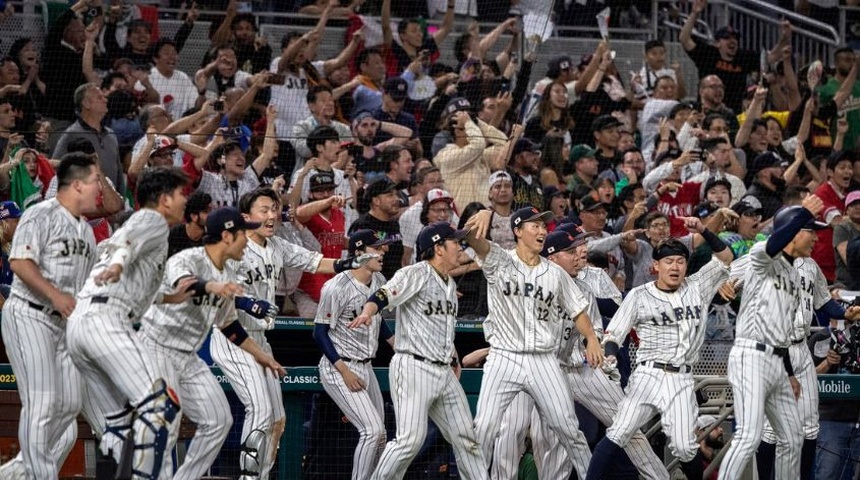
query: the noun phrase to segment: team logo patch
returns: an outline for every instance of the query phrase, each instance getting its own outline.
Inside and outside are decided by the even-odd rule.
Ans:
[[[231,220],[232,221],[225,222],[224,227],[226,229],[232,229],[234,226],[235,225],[233,221]]]

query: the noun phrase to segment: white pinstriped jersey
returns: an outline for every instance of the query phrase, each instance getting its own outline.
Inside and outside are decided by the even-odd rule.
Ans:
[[[223,175],[207,171],[203,171],[198,190],[207,193],[211,196],[212,200],[213,209],[228,206],[238,207],[239,200],[244,194],[252,191],[259,187],[260,181],[253,167],[247,166],[243,175],[237,179],[235,185],[232,185]]]
[[[605,340],[612,339],[620,346],[631,329],[635,328],[640,341],[636,361],[656,361],[676,365],[694,365],[697,361],[704,338],[708,307],[717,291],[728,277],[728,268],[715,256],[696,273],[687,277],[678,289],[673,292],[666,292],[656,288],[656,281],[633,288],[625,298],[606,330]]]
[[[203,343],[213,324],[222,329],[237,319],[234,302],[213,294],[206,294],[199,297],[193,297],[180,304],[156,304],[151,306],[142,317],[141,333],[159,345],[177,350],[184,353],[192,353],[197,351]],[[162,293],[168,294],[174,291],[176,282],[184,277],[193,276],[205,281],[238,283],[237,262],[227,261],[223,269],[219,270],[212,262],[202,246],[181,251],[168,259],[161,289]]]
[[[571,319],[568,324],[564,329],[564,333],[559,350],[559,360],[562,365],[578,367],[585,363],[585,357],[583,353],[585,349],[584,339]],[[574,282],[580,290],[587,303],[585,311],[591,321],[593,328],[599,339],[602,334],[602,320],[595,297],[590,290],[590,286],[577,278],[573,278]]]
[[[274,303],[276,290],[285,267],[299,269],[312,273],[316,271],[323,257],[321,253],[311,251],[288,242],[280,237],[274,236],[266,240],[266,246],[261,246],[249,238],[239,270],[239,280],[245,290],[246,296]],[[257,331],[272,328],[268,324],[240,311],[239,319],[243,327],[247,330]]]
[[[75,295],[83,286],[96,258],[96,245],[92,227],[82,218],[76,218],[54,198],[37,204],[26,210],[21,218],[12,242],[9,259],[30,259],[37,265],[43,277],[64,293]],[[11,289],[13,295],[44,306],[51,307],[50,301],[31,288],[15,275]]]
[[[449,276],[446,282],[426,260],[416,264],[400,268],[395,274],[382,288],[389,300],[388,309],[396,309],[395,352],[422,356],[434,361],[448,362],[453,358],[456,320],[458,305],[456,293],[456,283]]]
[[[353,329],[348,328],[347,324],[353,320],[362,310],[369,296],[383,286],[386,280],[382,274],[377,272],[373,273],[369,287],[355,278],[352,271],[347,271],[339,274],[326,282],[323,286],[315,320],[319,324],[325,324],[330,325],[329,336],[338,354],[344,357],[358,360],[362,360],[374,357],[377,351],[380,326],[382,319],[380,314],[374,315],[371,325]]]
[[[516,352],[553,352],[557,349],[567,323],[587,307],[587,301],[569,274],[558,266],[541,257],[538,266],[530,267],[518,258],[515,249],[505,250],[491,241],[490,250],[483,261],[476,259],[487,279],[489,313],[484,323],[485,337],[492,348]]]
[[[805,340],[809,336],[811,324],[816,310],[824,305],[831,297],[827,287],[827,281],[817,263],[811,258],[796,258],[794,263],[799,279],[801,291],[801,295],[790,337],[791,342]],[[751,264],[749,254],[732,263],[732,278],[743,277]]]
[[[124,225],[109,238],[99,245],[99,259],[77,298],[84,299],[96,296],[108,296],[113,302],[126,306],[137,317],[143,314],[154,301],[163,277],[165,263],[167,258],[169,229],[165,216],[152,209],[144,208],[131,215]],[[118,282],[97,286],[93,278],[107,268],[115,254],[121,254],[125,259],[121,276]]]
[[[742,296],[736,324],[736,337],[752,340],[777,347],[786,347],[790,345],[793,328],[802,293],[800,276],[796,268],[788,262],[782,252],[773,257],[768,256],[766,249],[767,242],[759,242],[752,247],[748,255],[749,263],[743,277],[744,291],[748,293]]]
[[[584,266],[578,273],[576,278],[582,281],[577,283],[592,293],[594,297],[611,299],[620,305],[622,298],[622,293],[606,272],[601,268],[590,266]]]

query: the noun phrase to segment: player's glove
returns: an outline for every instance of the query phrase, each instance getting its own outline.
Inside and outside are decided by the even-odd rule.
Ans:
[[[346,258],[338,260],[334,262],[334,270],[337,274],[347,270],[357,269],[361,267],[371,260],[378,257],[378,254],[365,253],[356,257],[348,256]]]
[[[255,318],[262,319],[269,317],[274,317],[278,314],[278,309],[275,305],[263,300],[258,300],[248,297],[236,297],[235,302],[236,309],[237,308],[244,311]]]
[[[620,382],[621,378],[620,372],[617,367],[617,359],[614,355],[610,355],[605,357],[601,366],[602,371],[609,377],[609,379],[615,382]]]

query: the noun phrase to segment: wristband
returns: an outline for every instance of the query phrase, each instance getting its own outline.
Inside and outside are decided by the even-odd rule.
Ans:
[[[199,280],[193,284],[190,288],[190,290],[194,291],[194,297],[199,297],[203,296],[207,294],[206,287],[207,281],[203,280]]]
[[[727,245],[715,234],[707,229],[702,232],[702,236],[709,246],[714,253],[718,253],[721,252],[727,248]]]
[[[221,329],[222,334],[229,340],[236,345],[239,346],[249,337],[246,331],[237,319],[227,326]]]

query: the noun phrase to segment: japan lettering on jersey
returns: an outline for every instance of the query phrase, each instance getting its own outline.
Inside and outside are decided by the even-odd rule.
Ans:
[[[743,294],[736,324],[736,337],[752,340],[777,347],[786,347],[790,345],[792,329],[802,293],[800,278],[796,268],[788,262],[782,252],[771,258],[766,251],[766,242],[759,242],[752,247],[749,254],[749,264],[743,277],[744,291],[755,294]]]
[[[375,355],[378,345],[379,332],[382,319],[381,314],[374,315],[370,326],[353,329],[346,327],[361,311],[369,296],[383,286],[385,278],[380,272],[373,272],[370,285],[365,285],[356,279],[351,270],[338,274],[327,282],[323,286],[315,320],[316,324],[326,324],[330,326],[329,335],[338,353],[347,358],[360,359],[371,358]]]
[[[54,198],[35,205],[26,210],[20,220],[10,248],[9,260],[23,259],[33,261],[38,267],[43,277],[62,292],[75,295],[83,286],[96,258],[96,245],[92,227],[82,218],[76,218]],[[12,294],[42,305],[51,305],[51,301],[30,287],[15,275],[12,286]]]
[[[249,239],[245,249],[243,258],[239,267],[239,280],[245,290],[247,296],[273,303],[275,302],[276,289],[285,268],[299,269],[308,272],[315,272],[323,257],[321,253],[311,251],[288,242],[282,238],[276,236],[267,239],[264,247]],[[239,318],[242,325],[246,330],[262,330],[271,328],[271,325],[240,311]]]
[[[197,352],[214,324],[221,329],[237,319],[234,302],[214,294],[207,293],[178,304],[156,304],[149,308],[141,320],[141,332],[159,345],[187,353]],[[193,276],[207,281],[236,283],[238,277],[236,271],[237,264],[229,260],[221,271],[214,265],[203,247],[197,247],[180,251],[168,260],[165,275],[161,287],[161,292],[166,294],[174,292],[176,283],[183,278]]]
[[[484,323],[485,337],[492,347],[515,352],[553,352],[558,348],[559,340],[563,334],[564,322],[579,315],[587,306],[585,298],[568,273],[556,265],[542,258],[537,266],[529,267],[518,258],[515,250],[505,250],[491,241],[490,250],[483,261],[477,260],[487,278],[489,315]]]
[[[707,309],[718,289],[728,277],[728,269],[718,258],[714,258],[696,273],[686,278],[677,290],[669,292],[658,289],[655,281],[633,288],[625,298],[606,330],[605,338],[621,345],[631,329],[635,328],[640,341],[636,361],[656,361],[677,365],[691,365],[697,362],[706,329]]]
[[[428,262],[424,261],[402,268],[381,288],[388,297],[388,309],[395,309],[397,326],[395,330],[395,352],[422,356],[434,361],[449,363],[454,353],[454,338],[458,303],[456,293],[456,284],[451,277],[444,281]]]
[[[80,299],[96,296],[106,296],[113,302],[127,307],[133,315],[138,316],[147,310],[154,301],[163,277],[165,263],[167,258],[169,229],[166,219],[155,210],[144,208],[134,213],[113,236],[99,244],[100,258],[78,296]],[[122,258],[123,269],[119,282],[96,285],[93,279],[113,262],[115,258]]]

